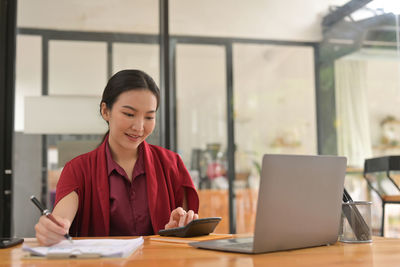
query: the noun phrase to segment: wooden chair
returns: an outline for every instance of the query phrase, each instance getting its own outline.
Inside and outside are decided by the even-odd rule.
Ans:
[[[381,227],[380,232],[383,237],[384,235],[385,209],[385,205],[389,203],[392,204],[400,204],[400,187],[399,189],[400,181],[400,156],[386,156],[384,157],[380,157],[368,159],[365,160],[364,169],[363,173],[366,180],[370,188],[377,193],[380,198],[382,202],[382,210]]]

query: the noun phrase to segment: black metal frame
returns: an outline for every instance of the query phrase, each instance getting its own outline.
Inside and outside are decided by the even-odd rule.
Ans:
[[[10,237],[12,233],[12,161],[13,157],[12,148],[14,120],[15,65],[16,43],[16,14],[17,0],[0,0],[0,40],[2,40],[0,43],[0,237]]]
[[[47,179],[48,175],[47,164],[47,138],[46,134],[41,136],[42,146],[42,158],[41,156],[42,162],[42,176],[41,191],[40,200],[43,205],[47,207],[48,201],[47,193],[48,187],[48,183]],[[48,95],[48,91],[49,83],[48,79],[49,61],[49,57],[48,53],[49,49],[49,38],[46,36],[42,36],[42,81],[41,79],[42,85],[42,95]]]
[[[172,126],[174,119],[174,110],[172,110],[173,102],[173,89],[170,85],[170,53],[169,16],[169,0],[159,0],[159,5],[160,33],[159,38],[160,36],[160,78],[161,100],[161,135],[160,137],[162,146],[172,150],[176,150],[175,140],[173,138],[175,130]]]
[[[342,6],[339,7],[335,10],[323,18],[322,25],[324,27],[331,27],[335,24],[341,21],[346,17],[350,15],[354,12],[363,7],[367,4],[374,0],[352,0]]]
[[[322,154],[323,147],[322,138],[320,138],[322,135],[322,128],[321,130],[324,121],[321,115],[320,111],[323,107],[321,104],[321,100],[320,75],[320,69],[319,58],[320,52],[318,44],[314,45],[314,68],[315,98],[316,114],[317,136],[317,148],[318,154]]]
[[[236,233],[236,199],[234,190],[235,170],[235,146],[234,139],[235,141],[234,132],[234,107],[233,84],[233,49],[232,44],[228,44],[226,48],[226,55],[227,67],[227,71],[226,75],[227,81],[227,121],[228,143],[227,151],[228,167],[228,178],[229,186],[228,190],[229,202],[229,219],[230,217],[229,229],[230,233]]]

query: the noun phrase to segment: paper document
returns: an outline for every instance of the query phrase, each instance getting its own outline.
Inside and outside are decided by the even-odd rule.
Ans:
[[[65,240],[55,245],[48,247],[31,247],[27,245],[23,244],[23,250],[30,252],[31,255],[36,256],[41,256],[49,258],[82,258],[105,257],[127,257],[144,243],[143,236],[138,238],[130,239],[93,239],[73,240],[73,243]]]

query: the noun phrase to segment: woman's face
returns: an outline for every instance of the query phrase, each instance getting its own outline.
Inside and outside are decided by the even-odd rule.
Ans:
[[[105,103],[102,103],[101,112],[103,117],[109,124],[109,143],[112,148],[118,150],[136,150],[140,143],[144,141],[153,131],[155,127],[157,100],[153,93],[146,89],[141,89],[137,90],[131,90],[121,93],[113,105],[111,110],[108,109]]]

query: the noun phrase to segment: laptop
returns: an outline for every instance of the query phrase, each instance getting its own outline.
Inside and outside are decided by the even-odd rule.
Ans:
[[[284,155],[264,155],[263,157],[254,234],[250,237],[246,237],[198,242],[190,243],[190,245],[197,248],[254,254],[311,247],[332,244],[337,241],[339,231],[346,164],[346,157],[328,156]]]

